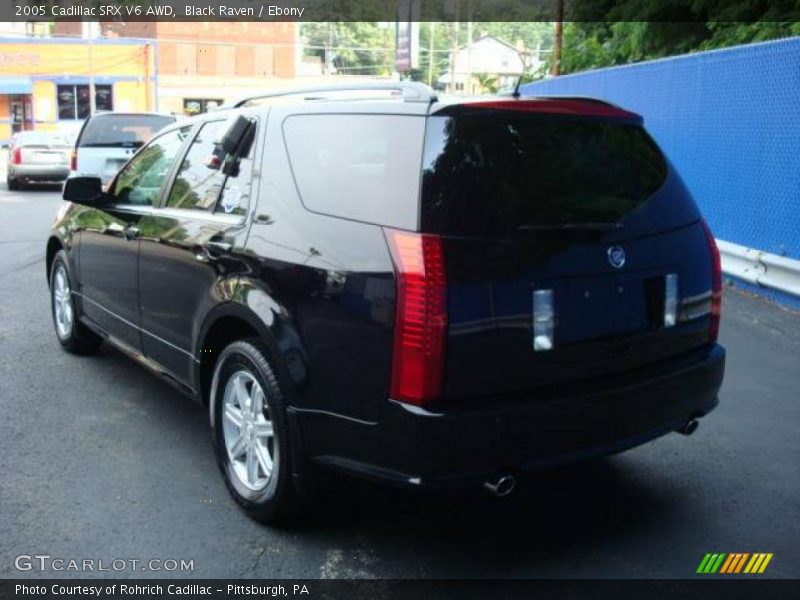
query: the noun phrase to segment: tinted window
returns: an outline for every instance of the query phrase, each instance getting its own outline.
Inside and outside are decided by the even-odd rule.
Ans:
[[[167,200],[166,206],[174,208],[191,208],[203,210],[212,210],[219,196],[224,178],[221,168],[224,157],[215,142],[219,139],[224,131],[225,121],[216,121],[204,124],[193,141],[183,161]]]
[[[613,224],[645,203],[664,183],[667,173],[666,162],[656,145],[641,127],[598,120],[493,114],[430,118],[427,130],[424,160],[422,221],[424,230],[459,235],[494,236],[509,237],[521,231],[570,224]]]
[[[283,126],[287,148],[297,187],[303,203],[308,209],[317,212],[367,222],[409,229],[417,228],[419,173],[425,120],[421,117],[374,115],[298,115],[287,118]]]
[[[152,115],[120,114],[118,115],[98,116],[88,121],[80,135],[78,143],[79,147],[95,147],[99,146],[122,147],[136,147],[144,145],[156,133],[165,126],[174,122],[174,118],[168,116]]]
[[[245,155],[244,158],[225,154],[218,143],[231,122],[222,120],[204,123],[193,141],[183,161],[167,200],[166,207],[195,209],[207,211],[214,210],[221,213],[245,215],[248,203],[250,179],[252,175],[252,135],[248,135],[245,141],[247,147],[241,148],[240,153]]]
[[[161,187],[183,143],[190,131],[191,127],[185,127],[158,137],[138,153],[119,173],[114,185],[114,192],[117,197],[117,202],[122,204],[153,205],[157,198]]]

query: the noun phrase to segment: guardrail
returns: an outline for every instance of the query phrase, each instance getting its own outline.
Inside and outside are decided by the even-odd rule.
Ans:
[[[718,239],[717,243],[721,255],[722,269],[724,273],[752,284],[770,288],[800,297],[800,261],[769,253],[756,249],[749,248]]]

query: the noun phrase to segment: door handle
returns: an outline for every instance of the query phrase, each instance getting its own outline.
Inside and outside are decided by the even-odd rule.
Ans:
[[[134,224],[128,224],[123,230],[123,235],[124,239],[130,241],[138,238],[140,234],[140,230]]]

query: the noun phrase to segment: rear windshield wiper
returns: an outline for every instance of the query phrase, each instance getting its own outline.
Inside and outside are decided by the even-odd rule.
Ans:
[[[582,223],[545,224],[537,225],[521,225],[516,227],[516,231],[550,231],[573,230],[608,231],[620,228],[622,223],[616,222],[611,223],[605,222],[586,222]]]

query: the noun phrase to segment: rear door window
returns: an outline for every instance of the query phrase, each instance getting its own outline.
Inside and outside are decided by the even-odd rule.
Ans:
[[[191,209],[225,214],[242,215],[246,214],[249,201],[250,180],[252,176],[252,158],[255,127],[243,142],[246,146],[242,147],[236,155],[228,155],[221,149],[220,141],[230,124],[230,120],[217,120],[203,123],[182,161],[166,202],[166,207],[171,208]]]
[[[154,134],[164,127],[175,122],[173,117],[157,115],[116,114],[112,115],[102,115],[92,118],[87,122],[80,135],[78,142],[78,147],[140,147],[152,138]]]
[[[305,207],[314,212],[360,221],[407,229],[416,229],[418,221],[419,174],[425,122],[423,116],[327,114],[323,115],[297,115],[289,117],[283,122],[283,130],[290,162],[300,197]]]
[[[641,126],[596,119],[526,115],[509,111],[509,114],[434,116],[429,119],[423,163],[422,228],[426,231],[455,235],[490,237],[514,237],[526,231],[573,226],[612,226],[644,204],[664,183],[668,173],[666,161],[655,143]]]

